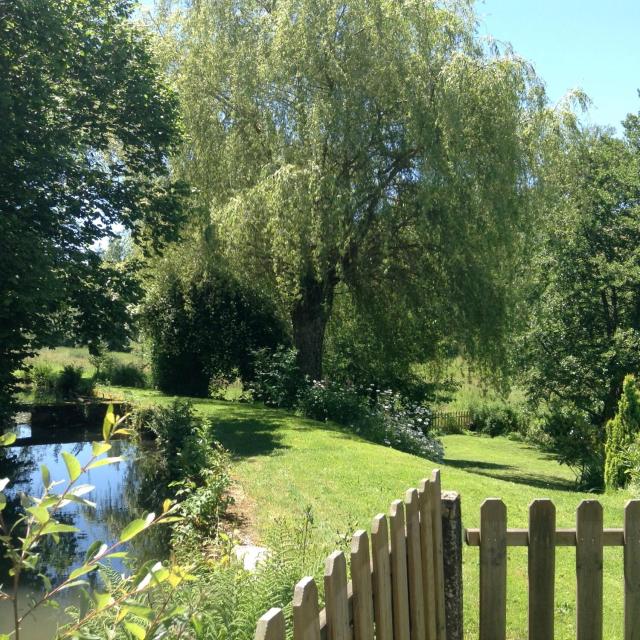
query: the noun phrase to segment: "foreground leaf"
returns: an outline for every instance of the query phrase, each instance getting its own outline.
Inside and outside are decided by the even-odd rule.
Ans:
[[[80,463],[76,457],[72,454],[68,452],[62,452],[62,454],[69,476],[71,482],[74,482],[81,475],[82,469]]]
[[[9,446],[13,444],[17,439],[17,435],[12,432],[8,432],[0,435],[0,446]]]

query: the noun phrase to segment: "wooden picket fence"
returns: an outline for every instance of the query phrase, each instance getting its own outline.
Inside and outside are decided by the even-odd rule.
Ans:
[[[294,588],[292,636],[294,640],[372,640],[374,636],[378,640],[446,640],[446,633],[440,475],[435,470],[430,479],[423,480],[417,489],[409,489],[403,499],[392,502],[388,516],[380,513],[373,518],[370,537],[365,530],[356,531],[352,540],[350,558],[351,580],[347,582],[347,567],[344,552],[336,551],[327,558],[324,579],[325,607],[320,611],[317,587],[312,577],[303,578]],[[286,640],[285,619],[281,609],[273,608],[259,619],[255,636],[256,640]]]
[[[462,520],[459,495],[454,492],[441,494],[439,471],[434,471],[430,479],[421,481],[418,489],[408,489],[403,500],[393,501],[388,517],[380,513],[373,519],[370,537],[363,529],[354,533],[351,549],[351,581],[347,582],[346,558],[341,551],[327,557],[324,580],[325,607],[320,611],[316,584],[312,578],[304,578],[294,587],[292,640],[460,640],[464,637],[462,594]],[[484,501],[480,511],[480,529],[466,529],[464,539],[469,546],[479,547],[479,640],[506,640],[507,590],[507,546],[528,547],[529,617],[529,640],[554,640],[555,577],[555,547],[576,547],[576,640],[603,640],[603,547],[622,546],[624,557],[624,640],[640,640],[640,500],[631,500],[626,505],[623,529],[606,529],[603,525],[603,508],[597,500],[583,500],[577,508],[575,529],[556,529],[556,510],[552,500],[534,500],[529,506],[529,525],[527,529],[507,529],[507,508],[501,500],[492,498]],[[258,622],[255,640],[284,640],[288,633],[281,609],[270,609]]]
[[[554,608],[555,548],[559,546],[576,547],[576,633],[578,640],[603,640],[603,546],[622,546],[624,557],[624,640],[640,640],[640,500],[629,501],[625,507],[624,529],[603,529],[603,508],[597,500],[583,500],[577,509],[575,529],[556,529],[556,512],[554,504],[549,500],[535,500],[529,506],[529,529],[508,529],[506,507],[500,499],[487,499],[481,507],[480,528],[466,530],[466,543],[480,548],[480,640],[504,640],[506,635],[507,581],[507,546],[528,546],[529,616],[529,640],[554,640]]]
[[[471,411],[437,411],[432,413],[431,417],[430,428],[436,429],[449,428],[454,427],[458,429],[466,429],[470,427],[473,421],[473,415]]]

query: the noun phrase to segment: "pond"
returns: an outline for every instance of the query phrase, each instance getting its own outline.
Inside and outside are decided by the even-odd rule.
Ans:
[[[140,516],[143,511],[162,507],[145,504],[153,494],[146,485],[153,481],[144,474],[154,468],[154,460],[158,455],[153,441],[134,442],[115,439],[109,455],[123,457],[125,461],[90,470],[80,481],[94,486],[93,491],[85,497],[96,503],[96,509],[73,503],[63,509],[56,518],[78,528],[80,532],[61,535],[59,544],[49,543],[42,547],[39,571],[47,575],[54,585],[67,577],[72,570],[82,564],[86,550],[96,539],[111,545],[118,540],[120,531],[133,519]],[[9,477],[10,484],[5,491],[8,501],[4,514],[8,521],[19,509],[19,492],[39,496],[43,489],[39,467],[44,464],[48,467],[52,480],[67,480],[68,476],[62,455],[63,450],[72,453],[83,465],[91,456],[91,439],[100,441],[100,435],[82,430],[73,431],[56,428],[49,443],[0,448],[0,478]],[[54,637],[57,624],[64,619],[64,607],[74,603],[73,588],[60,599],[61,608],[42,607],[26,619],[21,634],[21,640],[46,640]],[[144,533],[133,541],[128,549],[130,556],[140,561],[165,558],[168,546],[167,532],[160,527]],[[34,573],[25,577],[20,586],[20,599],[24,608],[30,596],[36,596],[41,592],[42,583]],[[0,600],[0,633],[7,633],[12,630],[12,603]],[[32,429],[23,419],[17,428],[19,441],[28,442]],[[9,585],[8,567],[5,560],[0,560],[0,584]],[[120,573],[129,570],[120,560],[113,560],[112,567]]]

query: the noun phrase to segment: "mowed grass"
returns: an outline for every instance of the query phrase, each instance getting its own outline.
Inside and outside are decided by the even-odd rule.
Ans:
[[[444,488],[461,493],[464,527],[478,527],[480,505],[486,497],[500,497],[507,505],[509,527],[527,527],[529,501],[542,497],[551,498],[556,505],[558,527],[573,527],[575,522],[575,510],[580,501],[595,496],[573,492],[573,476],[568,470],[537,450],[505,438],[490,438],[471,435],[452,435],[443,437],[447,459],[439,464],[370,443],[336,427],[303,419],[282,411],[266,409],[262,406],[195,400],[199,412],[214,419],[219,439],[233,453],[235,477],[251,511],[248,515],[258,541],[278,518],[301,519],[305,509],[311,506],[317,532],[329,552],[339,536],[350,534],[357,527],[369,528],[372,515],[387,510],[391,500],[402,497],[407,487],[413,487],[436,466],[441,469]],[[527,548],[510,548],[508,555],[508,639],[527,638]],[[575,638],[575,548],[558,548],[556,568],[556,639]],[[605,638],[622,638],[623,604],[622,552],[621,548],[605,548]],[[467,638],[478,638],[478,548],[464,548],[465,625]],[[605,527],[622,526],[624,505],[630,494],[620,492],[596,497],[604,504]],[[154,392],[105,389],[107,395],[129,396],[133,400],[146,403],[169,402],[168,398]]]

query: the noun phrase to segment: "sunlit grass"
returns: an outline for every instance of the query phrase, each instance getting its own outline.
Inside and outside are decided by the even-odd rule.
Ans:
[[[330,552],[337,538],[359,527],[368,527],[372,516],[387,509],[391,500],[402,496],[406,488],[414,486],[436,466],[442,468],[443,488],[458,491],[462,497],[464,527],[478,527],[480,503],[487,497],[501,497],[507,505],[510,526],[527,527],[528,505],[533,498],[548,497],[556,503],[558,527],[573,527],[575,522],[575,509],[581,500],[595,496],[573,492],[573,477],[570,471],[536,449],[508,439],[465,435],[444,436],[446,460],[438,465],[420,458],[367,442],[337,427],[304,419],[283,411],[271,410],[255,404],[237,404],[207,400],[194,400],[197,410],[217,423],[217,436],[234,456],[234,476],[249,499],[254,534],[259,540],[279,518],[302,519],[303,510],[311,506],[318,534]],[[559,548],[557,552],[556,639],[575,638],[575,549]],[[509,549],[508,638],[527,638],[527,548]],[[605,553],[605,638],[622,638],[623,605],[622,548],[606,548]],[[464,555],[466,637],[477,638],[478,598],[478,548],[465,548]],[[624,502],[631,496],[627,492],[599,496],[605,508],[605,527],[622,526]],[[128,398],[143,403],[163,403],[171,400],[153,391],[102,389],[104,393]]]

